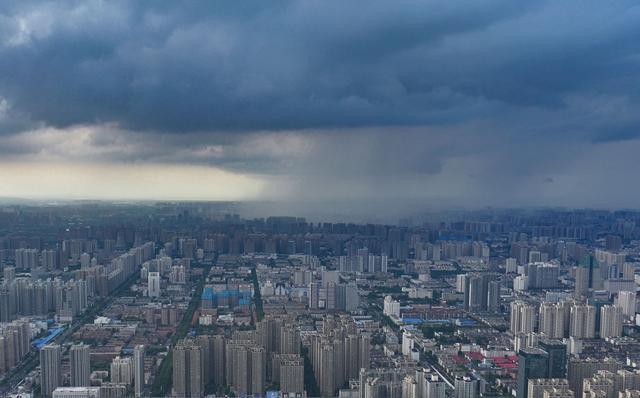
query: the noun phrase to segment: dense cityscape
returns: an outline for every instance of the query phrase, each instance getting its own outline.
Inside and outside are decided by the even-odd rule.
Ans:
[[[227,1],[105,0],[0,0],[0,398],[640,398],[640,155],[640,2],[588,0],[255,0]]]
[[[628,398],[640,396],[640,348],[636,313],[640,258],[640,212],[550,209],[441,211],[402,221],[394,225],[312,222],[296,217],[243,218],[234,212],[234,203],[129,203],[81,202],[64,204],[3,205],[0,211],[0,259],[3,277],[0,292],[0,392],[7,397],[83,398],[150,397],[215,397],[467,398],[488,397],[548,398]]]

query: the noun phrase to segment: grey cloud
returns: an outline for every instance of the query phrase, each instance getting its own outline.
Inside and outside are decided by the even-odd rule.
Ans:
[[[124,129],[174,132],[274,130],[453,124],[481,118],[501,118],[505,112],[521,114],[520,123],[536,122],[525,119],[529,107],[566,107],[567,95],[589,96],[593,92],[608,92],[613,97],[626,94],[632,84],[638,83],[636,55],[639,49],[638,7],[632,2],[516,2],[496,0],[485,2],[428,2],[407,0],[398,2],[287,1],[226,3],[192,2],[186,6],[167,2],[9,2],[1,8],[0,29],[8,39],[0,49],[0,95],[33,121],[57,127],[97,123],[115,123]]]

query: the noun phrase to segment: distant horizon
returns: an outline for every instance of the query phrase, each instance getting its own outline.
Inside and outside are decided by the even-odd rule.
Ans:
[[[637,2],[525,2],[430,2],[407,0],[400,3],[312,1],[180,4],[167,3],[7,1],[0,10],[0,195],[22,197],[207,200],[341,201],[364,207],[385,201],[414,200],[437,206],[549,206],[627,208],[640,204],[640,184],[634,184],[640,165],[640,77],[638,61],[640,29]]]

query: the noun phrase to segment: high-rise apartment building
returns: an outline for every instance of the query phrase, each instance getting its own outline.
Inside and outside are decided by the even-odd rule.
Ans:
[[[478,398],[480,390],[479,385],[479,380],[473,378],[471,377],[466,376],[462,377],[457,377],[454,382],[455,398]]]
[[[90,386],[90,346],[83,344],[78,344],[72,346],[69,352],[70,357],[71,377],[71,387],[81,387]]]
[[[583,397],[583,382],[585,379],[590,378],[599,370],[607,370],[612,372],[616,372],[622,368],[623,364],[612,358],[599,359],[593,358],[573,358],[569,360],[567,377],[571,390],[574,391],[576,397]]]
[[[178,397],[198,398],[203,396],[204,391],[203,362],[202,348],[197,342],[191,339],[185,339],[177,343],[173,351],[173,396]]]
[[[145,349],[144,345],[137,345],[134,349],[133,365],[134,369],[134,390],[136,397],[142,397],[145,385],[145,376],[144,369]]]
[[[547,337],[555,339],[562,338],[565,336],[565,306],[561,303],[543,302],[540,307],[539,316],[539,332],[543,334]]]
[[[531,305],[522,301],[515,301],[511,303],[510,328],[512,334],[515,335],[522,333],[531,333],[534,331],[535,323],[535,308]]]
[[[111,382],[124,384],[131,385],[133,381],[133,362],[131,357],[124,357],[116,356],[112,361],[110,369]]]
[[[52,397],[54,390],[62,384],[61,363],[61,349],[60,345],[50,344],[40,348],[40,383],[42,396],[46,398]]]
[[[280,362],[279,371],[279,378],[280,390],[282,393],[293,394],[302,394],[304,391],[304,362],[299,356],[297,359],[293,359],[282,361]]]
[[[615,305],[606,305],[601,307],[600,326],[600,338],[617,337],[622,336],[623,316],[622,307]]]
[[[620,291],[617,296],[616,304],[622,308],[623,315],[628,318],[632,318],[635,317],[636,311],[636,292],[632,291]]]
[[[153,272],[153,271],[148,273],[148,293],[149,297],[151,297],[155,298],[160,297],[160,273],[158,272]]]
[[[567,379],[548,378],[542,378],[540,379],[530,379],[528,382],[528,387],[527,398],[544,398],[544,394],[547,390],[556,393],[560,390],[569,390],[569,384]]]
[[[596,313],[595,307],[587,304],[580,304],[576,303],[571,306],[570,313],[570,336],[575,338],[588,339],[595,337]]]

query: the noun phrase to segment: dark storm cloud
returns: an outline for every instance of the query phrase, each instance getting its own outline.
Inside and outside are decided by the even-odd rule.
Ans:
[[[523,113],[517,124],[538,123],[524,118],[529,107],[569,109],[568,97],[594,94],[627,97],[633,106],[638,105],[638,52],[640,48],[640,9],[631,1],[512,2],[507,0],[444,2],[402,1],[206,2],[175,3],[171,2],[4,2],[0,9],[0,96],[6,99],[14,111],[46,126],[64,127],[78,124],[115,123],[124,129],[176,132],[247,130],[275,130],[377,126],[410,126],[458,123],[479,118],[501,118],[504,113]],[[590,125],[575,128],[593,139],[607,140],[607,125],[594,131]],[[638,120],[632,117],[623,136],[632,135]],[[620,128],[612,128],[612,138],[621,137]],[[616,116],[613,111],[602,117]]]
[[[570,0],[566,1],[384,1],[282,0],[229,2],[101,1],[3,1],[0,9],[0,160],[209,165],[238,173],[258,175],[267,182],[265,197],[311,200],[378,200],[384,207],[398,199],[431,200],[447,205],[492,204],[635,205],[640,198],[640,189],[625,183],[640,166],[636,154],[640,146],[640,8],[635,1]],[[601,159],[615,159],[600,167]]]

